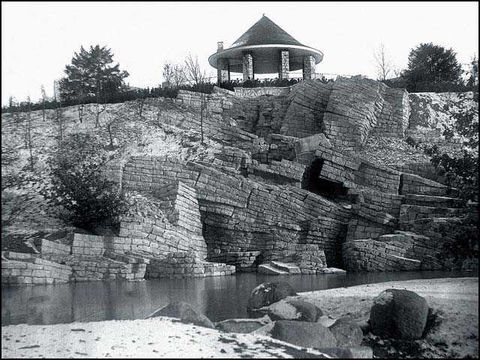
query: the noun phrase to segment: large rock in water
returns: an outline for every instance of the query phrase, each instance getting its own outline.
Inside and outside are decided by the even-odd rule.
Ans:
[[[161,316],[177,318],[184,323],[189,323],[200,326],[210,328],[215,328],[215,325],[204,315],[195,310],[191,305],[185,302],[173,302],[156,311],[147,317],[148,318],[159,317]]]
[[[318,307],[306,301],[295,299],[283,299],[268,306],[257,309],[252,309],[251,312],[269,316],[273,320],[292,320],[312,322],[316,322],[323,313]]]
[[[337,342],[335,337],[329,329],[318,323],[307,322],[286,320],[275,321],[271,334],[273,338],[296,345],[305,347],[318,348],[331,348],[337,346]]]
[[[253,289],[250,295],[247,306],[247,312],[250,317],[258,317],[263,315],[256,313],[252,310],[267,306],[281,300],[289,296],[293,296],[297,295],[294,289],[286,282],[267,282],[259,285]]]
[[[359,346],[363,339],[363,333],[361,327],[354,320],[349,317],[342,317],[329,327],[330,330],[334,335],[337,340],[337,345],[343,347],[352,347]]]
[[[419,339],[422,335],[427,321],[428,311],[428,306],[426,300],[414,292],[406,290],[396,289],[387,289],[381,293],[374,299],[374,303],[370,312],[370,324],[372,333],[381,337],[388,337],[404,339]]]

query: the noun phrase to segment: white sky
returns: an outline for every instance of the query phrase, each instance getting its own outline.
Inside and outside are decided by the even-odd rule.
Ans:
[[[17,2],[2,2],[2,105],[6,104],[10,94],[23,101],[29,94],[35,102],[40,96],[40,85],[44,85],[48,96],[53,95],[53,81],[63,76],[63,70],[80,46],[88,47],[97,43],[111,48],[120,67],[130,73],[127,82],[134,87],[158,86],[162,81],[162,65],[167,60],[180,62],[189,52],[197,56],[212,77],[217,73],[208,63],[208,56],[216,51],[216,43],[223,40],[227,48],[264,14],[303,44],[319,49],[324,53],[324,59],[316,68],[316,72],[353,75],[360,74],[376,77],[371,53],[382,41],[394,64],[400,69],[405,68],[410,49],[422,42],[430,42],[454,49],[461,64],[469,62],[474,54],[478,54],[478,2],[398,2],[390,3],[368,2],[196,2]]]

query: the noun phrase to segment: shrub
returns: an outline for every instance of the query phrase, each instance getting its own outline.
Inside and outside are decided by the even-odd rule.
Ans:
[[[476,154],[464,150],[462,157],[455,158],[445,153],[440,153],[437,146],[432,146],[424,149],[425,154],[431,156],[431,162],[439,172],[440,168],[442,172],[441,175],[445,177],[446,185],[457,188],[460,190],[460,197],[471,200],[478,201],[478,153]]]
[[[67,211],[60,212],[60,217],[72,225],[88,230],[93,230],[97,224],[107,223],[114,224],[118,221],[118,217],[125,211],[125,200],[114,183],[106,178],[102,171],[109,159],[108,153],[100,142],[93,135],[77,133],[68,135],[48,161],[50,168],[51,185],[40,192],[47,199],[49,203],[61,207]]]

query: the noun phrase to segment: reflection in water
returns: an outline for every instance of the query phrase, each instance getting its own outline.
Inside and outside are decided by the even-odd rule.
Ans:
[[[251,273],[246,273],[229,276],[192,279],[162,279],[137,282],[112,281],[108,282],[87,282],[53,285],[21,287],[2,287],[2,326],[21,323],[36,324],[46,324],[94,321],[118,319],[136,319],[143,318],[171,301],[186,301],[205,314],[214,322],[229,318],[246,317],[246,306],[250,292],[257,285],[266,281],[288,281],[297,292],[308,291],[388,281],[428,278],[474,276],[473,273],[430,271],[424,272],[360,273],[313,275],[301,275],[282,277]]]

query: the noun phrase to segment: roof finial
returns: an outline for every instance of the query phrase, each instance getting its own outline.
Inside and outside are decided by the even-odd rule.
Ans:
[[[265,17],[265,13],[263,13],[264,18]]]

